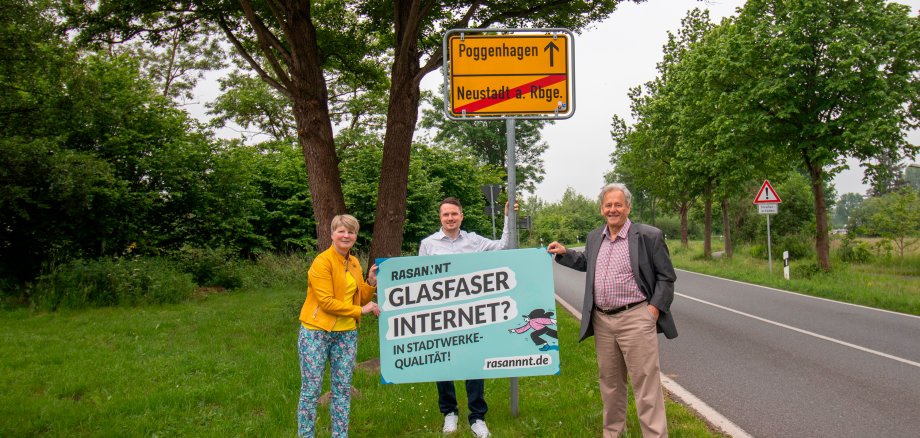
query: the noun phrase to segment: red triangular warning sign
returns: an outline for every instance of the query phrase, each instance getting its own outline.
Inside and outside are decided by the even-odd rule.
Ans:
[[[755,204],[764,204],[781,203],[781,200],[773,188],[770,184],[768,180],[765,180],[757,194],[753,202]]]

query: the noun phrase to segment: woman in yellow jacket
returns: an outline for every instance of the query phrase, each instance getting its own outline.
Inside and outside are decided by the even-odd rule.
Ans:
[[[379,307],[372,300],[376,291],[377,277],[377,266],[373,265],[369,271],[367,281],[363,277],[360,262],[349,253],[355,242],[359,227],[358,221],[351,215],[339,215],[332,219],[332,246],[315,258],[309,270],[307,296],[300,314],[299,354],[302,377],[302,386],[298,409],[299,436],[313,437],[315,433],[316,406],[321,390],[326,361],[330,361],[331,373],[330,381],[332,396],[330,407],[332,437],[347,437],[350,409],[351,385],[356,356],[357,342],[357,328],[362,314],[373,313],[379,316]]]

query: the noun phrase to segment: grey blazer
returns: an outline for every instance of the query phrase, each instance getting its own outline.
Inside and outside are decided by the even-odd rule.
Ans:
[[[657,331],[664,334],[668,339],[676,338],[677,332],[670,310],[670,306],[674,295],[674,284],[676,277],[661,230],[652,226],[642,224],[632,223],[628,232],[629,253],[633,271],[640,290],[648,297],[648,302],[658,308],[660,313],[657,323]],[[594,309],[594,286],[596,261],[603,238],[603,230],[606,224],[588,233],[584,252],[569,249],[566,253],[555,257],[557,263],[582,272],[586,272],[580,336],[580,341],[594,335],[591,316]]]

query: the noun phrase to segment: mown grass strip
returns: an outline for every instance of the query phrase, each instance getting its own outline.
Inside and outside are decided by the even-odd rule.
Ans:
[[[110,308],[35,314],[22,310],[0,312],[0,385],[0,436],[296,436],[295,410],[301,381],[296,354],[297,317],[304,294],[303,289],[279,287],[218,294],[181,304],[133,308]],[[520,416],[510,416],[508,379],[488,380],[486,387],[490,410],[487,421],[495,437],[595,437],[600,435],[601,413],[593,342],[577,343],[578,322],[563,311],[558,319],[562,359],[560,376],[520,378]],[[441,415],[438,410],[434,383],[382,385],[377,371],[358,369],[354,378],[359,394],[352,402],[351,436],[440,436]],[[667,401],[668,417],[672,437],[713,437],[707,426],[681,405]],[[378,357],[376,318],[366,318],[361,329],[358,361],[363,362]],[[329,436],[328,407],[322,406],[318,436]],[[632,404],[628,421],[629,437],[641,436]],[[461,421],[461,437],[469,434],[468,426]],[[461,401],[465,403],[462,385],[458,385]]]

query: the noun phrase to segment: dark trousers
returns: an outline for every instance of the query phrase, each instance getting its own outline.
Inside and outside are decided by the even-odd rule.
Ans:
[[[530,335],[534,343],[538,346],[546,344],[548,342],[542,339],[542,335],[546,334],[553,338],[557,338],[557,331],[547,327],[543,328],[535,331],[533,331]]]
[[[469,413],[469,423],[472,424],[477,420],[484,420],[488,409],[484,396],[484,380],[479,379],[475,380],[466,380],[465,385],[467,394]],[[455,413],[459,414],[455,388],[453,381],[438,381],[437,386],[439,397],[438,401],[440,410],[442,414],[446,415],[450,413]]]

